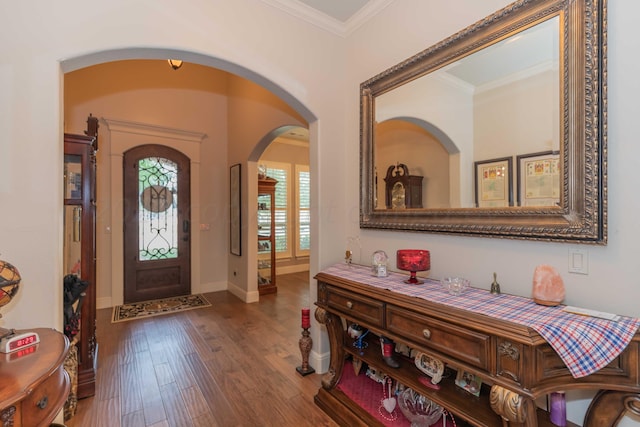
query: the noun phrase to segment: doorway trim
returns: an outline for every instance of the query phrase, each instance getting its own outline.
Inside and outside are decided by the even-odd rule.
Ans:
[[[201,143],[208,136],[204,133],[164,127],[157,125],[102,118],[107,128],[106,135],[101,136],[101,146],[102,154],[109,156],[108,163],[110,170],[110,191],[111,207],[110,218],[111,229],[105,232],[110,233],[112,266],[111,271],[111,296],[110,301],[102,300],[98,301],[97,307],[106,307],[123,304],[124,290],[123,240],[123,211],[122,207],[123,193],[123,162],[124,152],[139,145],[149,144],[166,145],[190,157],[191,176],[199,176]],[[191,293],[201,293],[200,284],[200,261],[200,234],[196,231],[191,234]],[[200,204],[200,182],[196,179],[191,181],[191,205],[195,206]],[[195,225],[200,224],[200,215],[198,209],[192,209],[191,214],[191,223]]]

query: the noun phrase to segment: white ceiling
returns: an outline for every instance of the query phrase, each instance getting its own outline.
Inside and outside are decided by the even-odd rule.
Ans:
[[[312,24],[341,36],[346,36],[395,0],[261,0],[264,2]]]
[[[301,2],[341,22],[346,22],[367,4],[369,0],[298,0]]]

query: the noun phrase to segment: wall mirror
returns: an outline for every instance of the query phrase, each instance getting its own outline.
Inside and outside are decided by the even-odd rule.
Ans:
[[[606,0],[520,0],[366,81],[361,84],[361,181],[360,228],[392,229],[508,238],[606,244]],[[403,201],[420,200],[420,204]]]

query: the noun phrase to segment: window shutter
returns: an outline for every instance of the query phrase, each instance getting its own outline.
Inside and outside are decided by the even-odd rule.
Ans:
[[[302,251],[306,251],[310,250],[310,175],[309,171],[304,171],[300,170],[298,173],[298,198],[299,202],[298,225],[298,249]]]

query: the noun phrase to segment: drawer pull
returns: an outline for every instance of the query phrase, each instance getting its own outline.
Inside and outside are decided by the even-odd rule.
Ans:
[[[352,309],[353,305],[354,304],[350,301],[349,300],[346,304],[346,305],[348,309]]]
[[[48,402],[48,398],[49,397],[45,396],[37,402],[36,405],[39,409],[45,409],[47,406]]]
[[[424,338],[429,339],[431,338],[431,331],[429,329],[425,328],[424,328],[422,332],[424,337]]]

